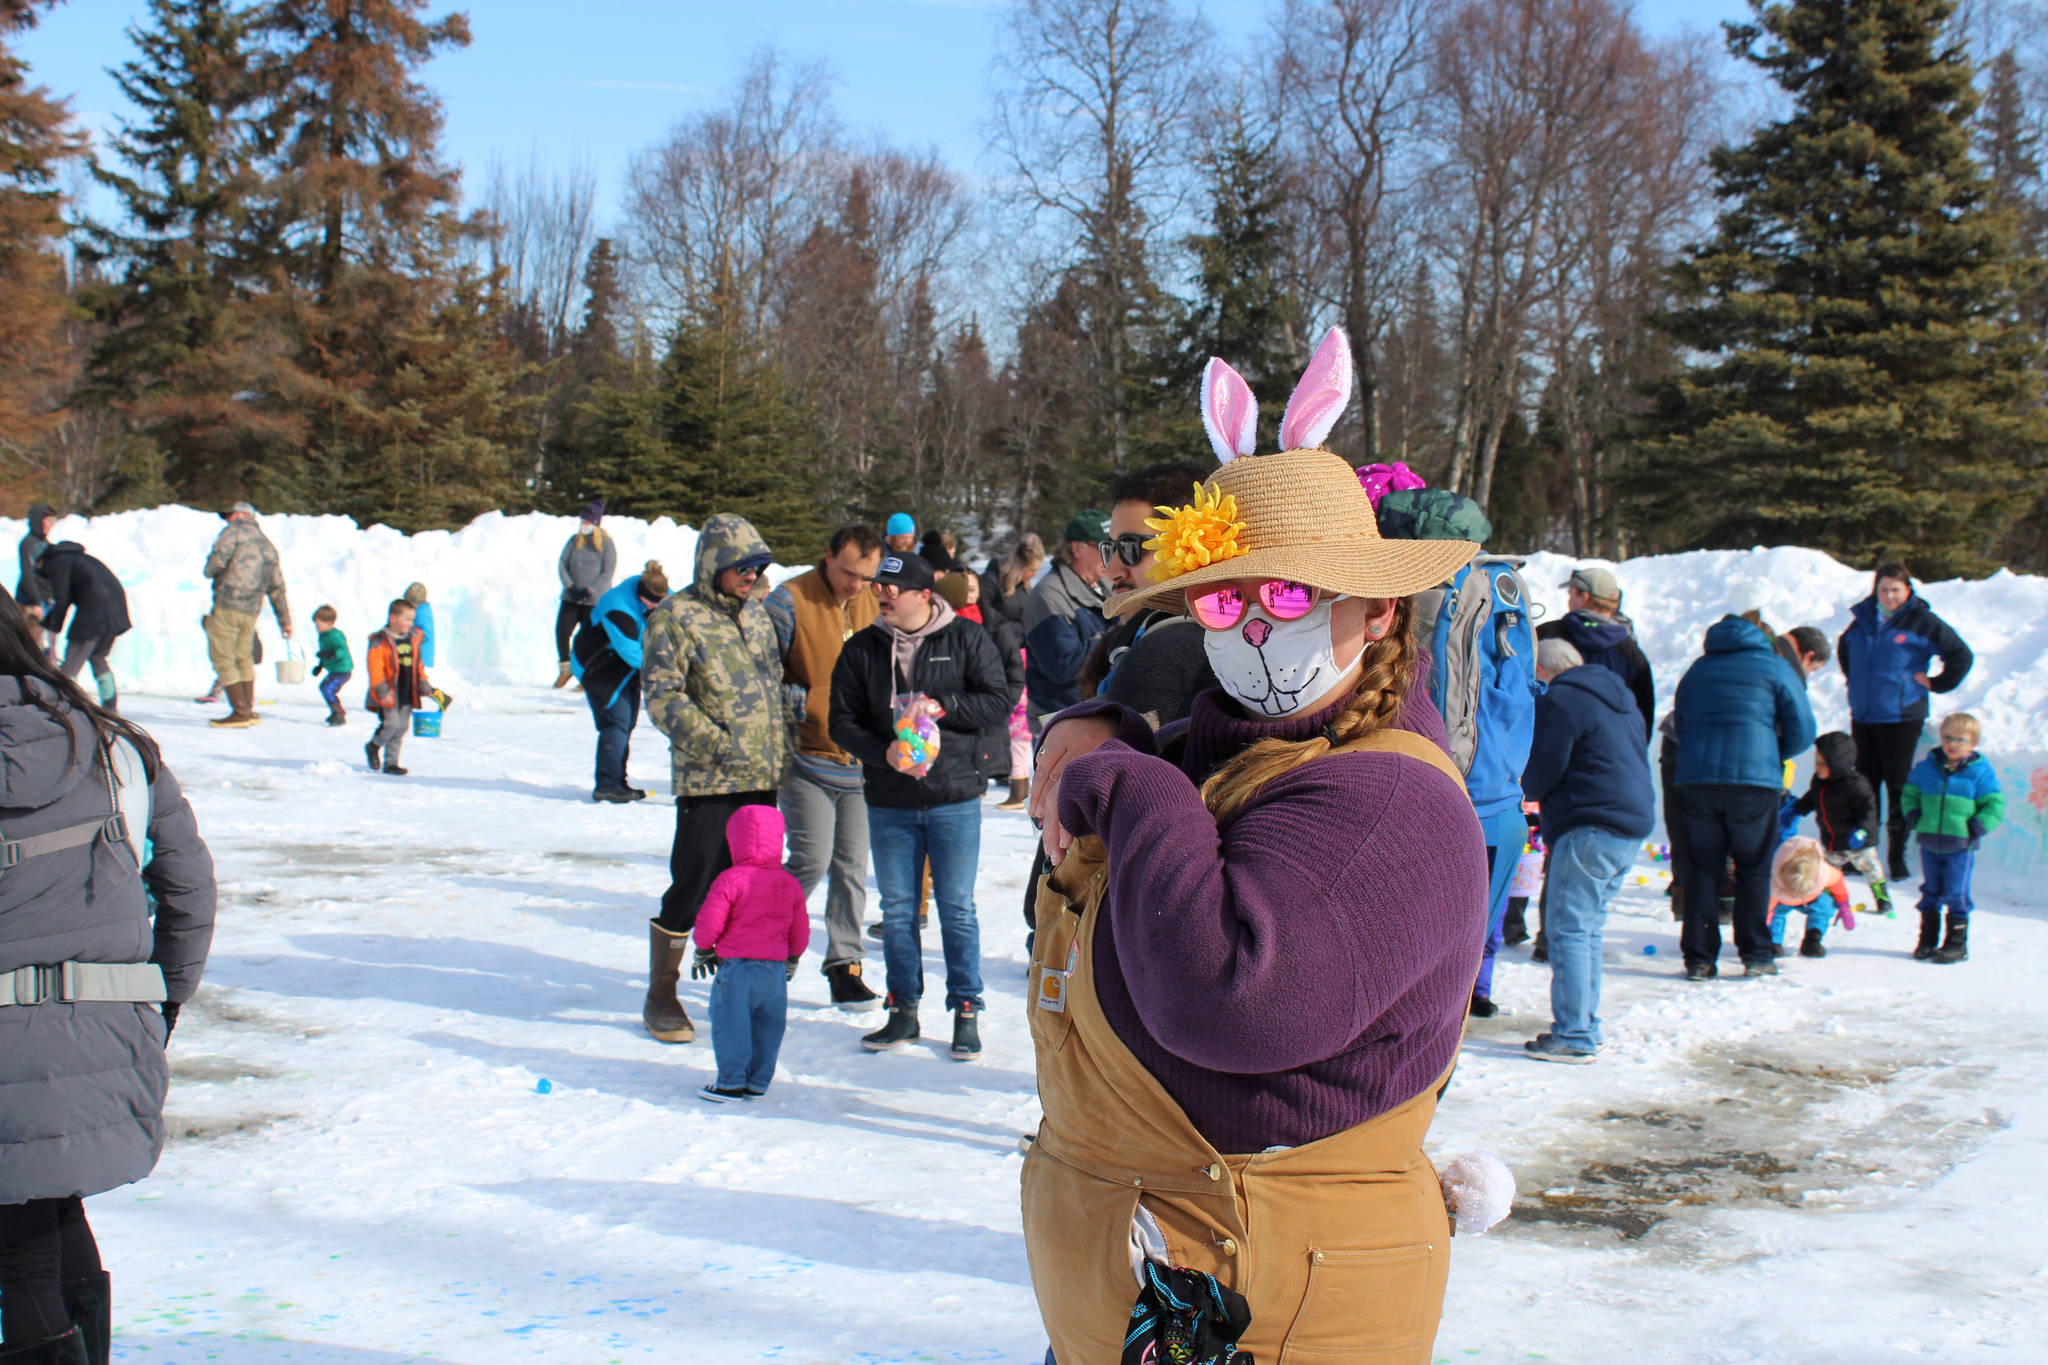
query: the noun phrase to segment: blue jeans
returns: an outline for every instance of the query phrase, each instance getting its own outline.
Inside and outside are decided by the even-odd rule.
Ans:
[[[786,1025],[787,993],[785,962],[778,960],[735,958],[721,961],[709,995],[709,1012],[718,1089],[766,1092],[772,1080]]]
[[[917,918],[922,866],[928,855],[947,974],[946,1009],[954,1010],[964,1003],[982,1008],[979,931],[973,899],[981,823],[980,801],[970,800],[923,809],[891,809],[868,804],[869,839],[882,911],[882,938],[888,993],[894,1005],[916,1006],[923,993],[923,960]]]
[[[1922,893],[1916,907],[1923,912],[1935,912],[1945,907],[1952,914],[1967,917],[1973,909],[1970,886],[1975,852],[1967,848],[1951,852],[1939,852],[1924,846],[1920,849],[1923,868]]]
[[[631,734],[637,722],[640,700],[639,679],[635,674],[608,704],[593,691],[586,690],[585,697],[592,713],[598,736],[595,769],[595,787],[601,790],[617,790],[625,787]]]
[[[1488,846],[1490,878],[1487,930],[1480,967],[1473,991],[1474,996],[1490,998],[1496,956],[1504,941],[1503,927],[1513,873],[1528,838],[1527,822],[1518,802],[1481,825]]]
[[[1594,826],[1578,826],[1559,836],[1551,851],[1548,876],[1545,924],[1552,977],[1551,994],[1554,1042],[1567,1049],[1592,1051],[1601,1043],[1598,1013],[1602,984],[1603,928],[1609,905],[1619,890],[1637,849],[1636,839]]]

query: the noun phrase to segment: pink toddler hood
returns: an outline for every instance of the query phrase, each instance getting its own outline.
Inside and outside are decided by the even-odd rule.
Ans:
[[[747,805],[739,808],[728,822],[726,837],[735,865],[782,867],[785,823],[780,811],[773,805]]]

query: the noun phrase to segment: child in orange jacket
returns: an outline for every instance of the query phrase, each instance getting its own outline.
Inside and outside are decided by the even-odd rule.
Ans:
[[[1843,871],[1825,859],[1820,843],[1811,837],[1797,836],[1784,840],[1774,857],[1771,880],[1772,899],[1769,906],[1774,955],[1785,956],[1784,940],[1790,911],[1797,909],[1806,913],[1807,926],[1799,951],[1801,956],[1817,958],[1826,956],[1823,937],[1831,922],[1838,917],[1846,930],[1856,927]],[[1822,905],[1823,896],[1833,905]]]
[[[364,653],[369,685],[365,708],[379,717],[378,729],[365,748],[370,770],[404,777],[408,770],[399,765],[399,751],[422,696],[433,693],[421,655],[422,633],[414,626],[415,608],[402,598],[390,602],[386,627],[370,637]]]

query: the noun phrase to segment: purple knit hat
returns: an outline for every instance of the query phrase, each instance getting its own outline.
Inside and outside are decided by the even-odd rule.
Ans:
[[[1427,487],[1426,481],[1403,462],[1375,463],[1359,468],[1357,472],[1360,484],[1367,492],[1376,512],[1382,498],[1390,491],[1419,489]]]
[[[606,507],[605,499],[599,498],[590,502],[583,510],[580,515],[580,520],[594,526],[600,523]]]

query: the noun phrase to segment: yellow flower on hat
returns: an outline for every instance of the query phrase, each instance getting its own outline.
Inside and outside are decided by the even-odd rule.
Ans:
[[[1156,507],[1161,516],[1147,519],[1144,525],[1160,534],[1145,542],[1145,548],[1154,552],[1155,560],[1148,573],[1153,582],[1164,582],[1179,575],[1249,553],[1249,548],[1241,542],[1247,525],[1239,519],[1235,496],[1207,489],[1199,483],[1194,486],[1194,503],[1176,508]]]

